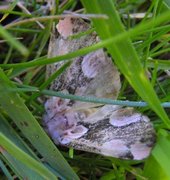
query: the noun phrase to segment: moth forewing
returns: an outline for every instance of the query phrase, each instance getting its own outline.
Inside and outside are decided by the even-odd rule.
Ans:
[[[131,159],[140,160],[145,158],[149,155],[155,141],[155,132],[153,127],[148,118],[137,112],[135,112],[133,108],[123,108],[119,106],[98,104],[74,101],[57,97],[52,97],[46,100],[45,106],[46,112],[43,118],[43,121],[47,131],[56,144],[57,144],[81,150],[100,154],[125,159]],[[97,97],[102,98],[109,98],[116,99],[118,95],[121,86],[119,73],[112,61],[102,49],[101,49],[83,56],[75,58],[69,68],[52,83],[50,88],[54,90],[81,96]],[[70,18],[68,17],[59,21],[57,28],[59,35],[55,35],[57,30],[53,31],[49,49],[49,56],[52,57],[69,53],[96,43],[99,42],[99,38],[95,32],[84,35],[78,38],[69,38],[70,35],[74,35],[78,33],[87,31],[90,27],[90,25],[79,18]],[[47,66],[47,75],[50,75],[60,67],[62,63],[55,63]]]

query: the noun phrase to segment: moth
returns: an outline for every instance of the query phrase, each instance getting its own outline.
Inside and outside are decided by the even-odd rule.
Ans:
[[[43,117],[43,123],[45,126],[46,130],[53,140],[55,144],[73,148],[94,153],[123,159],[140,160],[144,159],[148,157],[155,142],[155,132],[153,126],[148,117],[143,115],[132,108],[124,108],[120,106],[112,105],[98,105],[91,103],[80,102],[67,99],[63,99],[58,97],[49,97],[45,103],[45,113]],[[50,87],[53,90],[76,95],[103,98],[107,98],[116,99],[121,88],[120,75],[118,70],[113,63],[111,58],[107,55],[103,49],[99,49],[86,55],[75,58],[69,68],[57,78],[53,82]],[[53,31],[50,43],[48,56],[52,57],[69,53],[85,47],[87,47],[100,41],[99,37],[97,36],[96,32],[86,33],[90,28],[90,24],[79,18],[66,17],[66,18],[60,20],[57,25],[57,29]],[[47,66],[47,77],[54,73],[59,68],[63,65],[64,62],[59,62]]]

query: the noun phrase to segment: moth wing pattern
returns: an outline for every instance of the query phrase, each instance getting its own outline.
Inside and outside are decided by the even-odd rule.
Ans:
[[[155,141],[155,132],[149,118],[137,112],[135,112],[133,108],[123,108],[119,106],[109,105],[103,105],[97,106],[92,103],[87,103],[69,100],[56,97],[51,97],[46,101],[45,106],[46,112],[43,117],[43,122],[48,133],[56,144],[74,148],[85,151],[91,152],[123,159],[128,159],[141,160],[148,157]],[[99,49],[86,55],[75,58],[69,68],[52,83],[50,88],[54,90],[81,96],[85,96],[116,99],[121,88],[120,75],[117,69],[109,56],[105,53],[103,49]],[[87,47],[100,41],[95,32],[84,35],[78,38],[70,38],[70,36],[89,30],[90,25],[79,18],[72,18],[68,17],[59,21],[57,27],[58,32],[53,32],[49,47],[49,57],[52,57],[69,53],[85,47]],[[53,73],[64,63],[60,62],[47,66],[47,77]]]

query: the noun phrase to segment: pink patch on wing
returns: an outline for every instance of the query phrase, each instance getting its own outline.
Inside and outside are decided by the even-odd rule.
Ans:
[[[151,149],[152,148],[145,145],[147,144],[140,143],[136,143],[130,146],[131,153],[133,154],[135,160],[141,160],[148,157],[150,153]]]
[[[106,142],[101,146],[101,150],[102,154],[106,155],[107,156],[119,157],[125,154],[129,151],[128,147],[126,146],[124,141],[116,139],[114,140],[112,140],[108,142]]]
[[[63,19],[65,20],[60,20],[56,27],[57,27],[57,29],[60,34],[63,38],[67,38],[68,36],[73,35],[73,31],[72,31],[74,27],[73,23],[71,22],[71,18],[70,17],[66,17],[66,18]]]

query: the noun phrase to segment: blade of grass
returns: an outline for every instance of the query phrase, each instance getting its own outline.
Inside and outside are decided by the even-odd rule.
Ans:
[[[22,85],[18,85],[23,88],[9,88],[8,91],[11,92],[19,92],[17,93],[24,92],[37,92],[44,95],[53,96],[59,97],[65,99],[69,99],[77,101],[88,102],[99,104],[105,104],[116,105],[132,107],[147,107],[148,105],[149,104],[143,101],[136,101],[120,100],[116,100],[105,98],[97,98],[89,96],[78,96],[76,95],[59,92],[54,91],[50,90],[43,90],[39,91],[39,89],[35,87]],[[164,102],[164,100],[162,104],[161,102],[161,106],[164,107],[169,108],[170,106],[170,102]],[[96,106],[95,104],[94,106]],[[80,108],[82,108],[81,106]]]
[[[162,12],[169,11],[170,9],[170,1],[168,0],[163,0],[163,5],[162,3],[161,10]]]
[[[9,14],[11,10],[12,11],[15,7],[17,4],[18,0],[14,0],[9,6],[9,10],[8,8],[9,13],[5,13],[0,20],[0,22],[1,24],[4,19],[5,21],[5,17],[6,19]]]
[[[152,37],[153,39],[153,31],[151,31],[147,36],[147,38],[149,42],[147,44],[146,48],[144,49],[146,49],[144,53],[144,59],[143,57],[144,61],[144,65],[146,68],[146,65],[148,58],[150,54],[151,42]],[[153,8],[152,19],[155,20],[156,14],[158,10],[158,6],[159,2],[160,1],[154,0],[152,2],[152,4],[154,4]],[[154,27],[154,23],[152,28],[151,26],[151,29],[155,28]]]
[[[170,52],[170,48],[165,48],[157,52],[153,53],[149,56],[154,57],[155,57],[161,54]]]
[[[32,144],[50,165],[55,168],[55,170],[62,176],[60,177],[64,177],[67,179],[78,179],[77,175],[74,172],[60,153],[56,147],[45,133],[31,113],[27,108],[23,102],[23,100],[14,92],[8,92],[9,87],[10,88],[15,87],[15,85],[11,83],[11,82],[5,75],[1,69],[0,70],[0,103],[3,108],[13,120],[25,136]]]
[[[152,43],[158,40],[161,40],[165,34],[169,32],[170,27],[165,28],[165,26],[163,29],[159,28],[158,32],[154,32],[154,30],[154,29],[158,29],[156,28],[152,28],[152,29],[154,33],[154,36],[149,39],[146,38],[145,41],[141,42],[143,43],[138,47],[138,49],[142,49],[146,47],[148,43]],[[153,50],[157,48],[157,46],[151,50],[150,53],[154,51]],[[148,32],[150,32],[149,30]],[[164,44],[164,41],[163,42]]]
[[[45,28],[43,33],[44,35],[45,33],[45,37],[43,34],[42,38],[41,42],[39,46],[39,48],[37,52],[36,58],[37,58],[41,55],[42,51],[47,43],[47,42],[49,38],[51,33],[51,29],[53,24],[53,19],[52,19],[48,21],[48,24],[46,24],[46,28]],[[50,7],[52,7],[50,15],[55,15],[55,12],[58,11],[58,7],[56,5],[55,7],[55,2],[58,4],[57,1],[54,1],[53,4],[54,2],[53,6]]]
[[[7,120],[8,119],[5,119],[0,113],[0,132],[1,132],[9,139],[25,152],[33,157],[38,159],[31,149],[26,145],[26,144],[19,136],[16,132],[10,125]]]
[[[30,33],[28,32],[33,33],[39,33],[42,31],[38,29],[34,29],[32,28],[33,29],[25,28],[9,28],[8,30],[13,32],[17,31],[15,32],[21,32]]]
[[[3,161],[0,160],[0,168],[1,168],[3,172],[6,176],[8,179],[9,180],[13,180],[13,178],[8,170],[3,162]]]
[[[56,179],[57,177],[53,174],[46,168],[40,163],[27,154],[19,148],[7,138],[1,133],[0,134],[0,139],[1,153],[4,155],[10,154],[14,157],[19,160],[24,164],[29,167],[43,177],[47,179]]]
[[[170,137],[168,133],[163,130],[161,130],[158,134],[158,141],[155,148],[153,150],[152,155],[146,162],[144,170],[144,175],[148,177],[149,179],[153,179],[157,180],[162,179],[169,180],[170,178],[169,164],[170,160]]]
[[[130,38],[127,37],[120,41],[114,44],[107,45],[106,47],[108,51],[111,55],[117,65],[126,78],[135,90],[149,105],[157,114],[163,121],[166,124],[167,128],[170,128],[170,122],[168,118],[168,117],[163,109],[160,104],[160,102],[151,84],[147,78],[141,64],[137,54],[131,42]],[[99,35],[102,40],[108,39],[118,35],[120,33],[125,31],[118,14],[114,6],[114,4],[112,0],[105,1],[99,0],[91,0],[93,1],[86,0],[82,0],[82,2],[88,13],[105,14],[110,18],[108,20],[104,19],[98,20],[93,18],[93,22]],[[91,3],[93,3],[93,6],[91,6]],[[156,21],[154,18],[154,22]]]
[[[5,59],[3,63],[6,64],[7,64],[12,54],[13,49],[14,48],[10,46],[10,47],[7,54]]]
[[[46,26],[44,30],[42,32],[41,42],[39,43],[39,47],[37,52],[36,53],[36,57],[34,58],[38,58],[41,54],[43,50],[46,45],[48,40],[49,40],[50,35],[51,31],[52,21],[52,19]],[[45,37],[44,35],[45,33]]]
[[[169,70],[170,68],[170,61],[168,60],[160,60],[154,59],[156,60],[151,60],[147,61],[147,67],[155,68],[153,67],[155,67],[155,63],[156,65],[157,63],[158,69],[166,70]]]
[[[0,114],[0,132],[2,132],[6,137],[7,138],[11,140],[15,145],[26,153],[38,160],[40,162],[39,158],[37,158],[35,154],[26,144],[18,135],[14,130],[9,124],[6,119],[2,116]],[[13,172],[17,174],[17,175],[23,179],[32,179],[34,178],[38,179],[42,179],[42,176],[41,176],[37,173],[26,166],[21,162],[14,157],[9,154],[9,153],[5,153],[3,154],[7,161],[9,167],[14,167],[11,169],[15,171]]]
[[[28,49],[22,44],[17,40],[0,25],[0,36],[4,38],[7,42],[8,43],[17,50],[18,50],[18,53],[19,51],[22,55],[27,56],[29,53]]]
[[[73,58],[78,57],[76,56],[81,56],[104,47],[106,46],[117,42],[123,40],[123,39],[131,36],[132,37],[142,34],[150,28],[153,27],[153,24],[158,26],[160,24],[169,20],[170,12],[164,12],[166,13],[162,14],[158,17],[156,17],[154,21],[150,20],[142,24],[142,25],[143,26],[139,25],[134,28],[129,30],[130,31],[118,32],[121,34],[118,34],[114,37],[112,37],[108,39],[103,40],[103,41],[89,47],[83,48],[75,52],[74,52],[64,55],[51,58],[41,57],[37,59],[35,59],[29,62],[14,64],[0,64],[0,67],[9,68],[26,68],[36,66],[51,64],[57,62],[67,59],[67,60]]]
[[[55,20],[55,19],[57,20],[61,18],[70,17],[69,13],[67,16],[67,14],[65,15],[54,15],[48,16],[38,17],[34,17],[29,19],[19,20],[21,21],[11,23],[6,25],[5,28],[6,29],[8,29],[14,26],[18,26],[20,25],[29,23],[37,21],[44,21],[53,20],[51,19]],[[101,14],[102,15],[95,15],[95,16],[92,14],[88,14],[90,15],[83,15],[83,17],[87,16],[85,17],[100,18],[107,18],[107,17]],[[76,15],[72,14],[72,16],[77,17]],[[79,18],[81,15],[82,14],[79,14]]]
[[[34,17],[31,15],[27,14],[23,12],[20,12],[11,10],[7,10],[3,9],[5,10],[0,10],[0,13],[3,13],[17,15],[23,17]]]
[[[24,164],[13,156],[6,151],[3,150],[2,153],[7,162],[8,166],[11,167],[11,168],[17,177],[20,177],[20,179],[37,179],[44,180],[44,178],[38,173],[29,167]],[[31,164],[30,165],[31,167]]]
[[[170,37],[167,37],[167,38],[163,40],[164,41],[160,43],[151,50],[150,54],[152,54],[157,51],[159,51],[159,49],[160,49],[167,46],[170,39]]]

